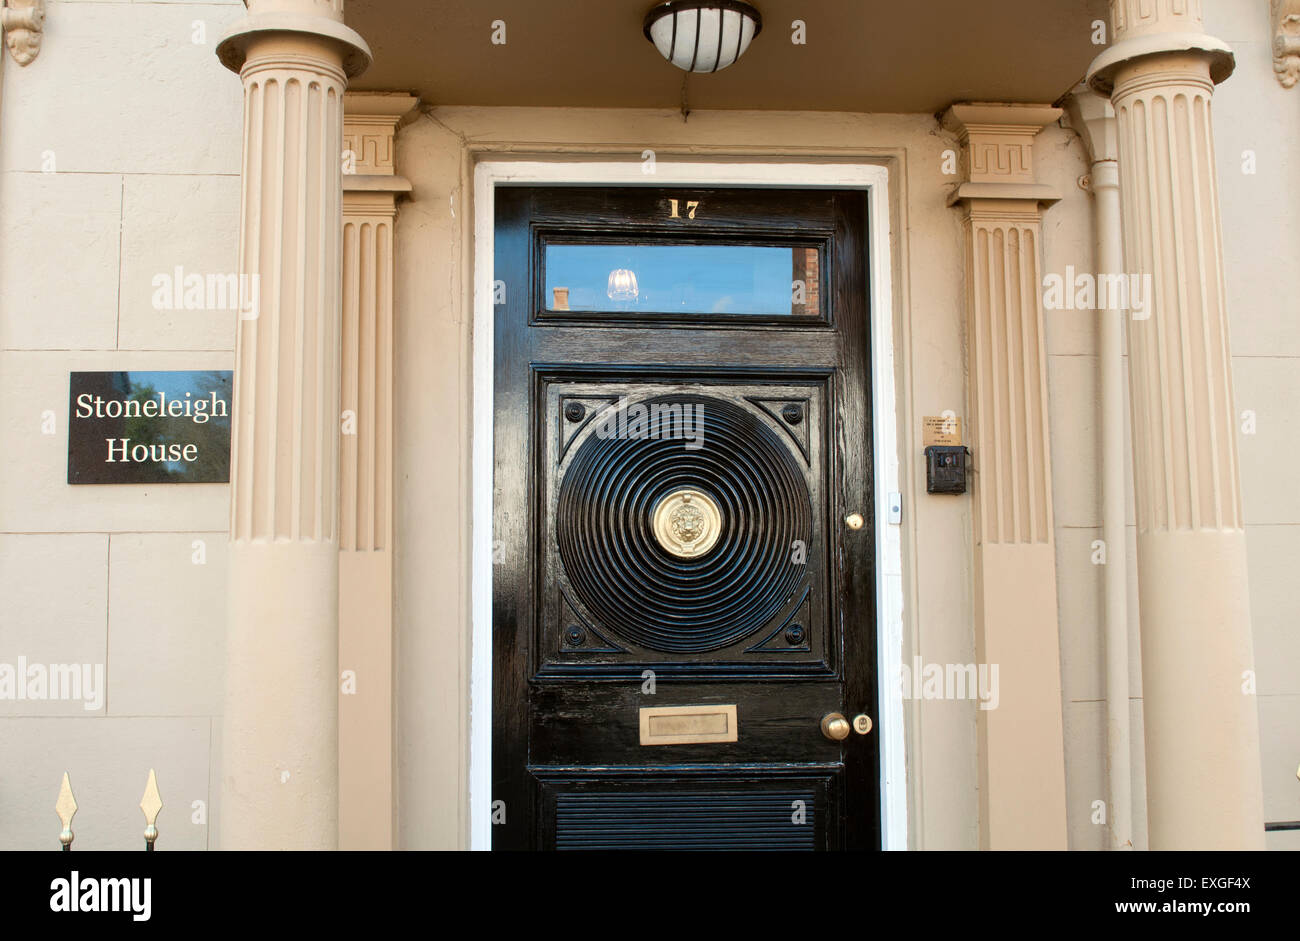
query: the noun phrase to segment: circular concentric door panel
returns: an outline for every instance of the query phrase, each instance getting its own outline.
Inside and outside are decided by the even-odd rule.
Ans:
[[[603,630],[648,650],[678,653],[718,650],[746,639],[768,625],[787,606],[805,575],[805,566],[792,563],[792,545],[810,543],[813,525],[809,488],[791,440],[780,437],[756,412],[736,402],[713,396],[673,394],[640,400],[642,423],[595,422],[575,451],[559,482],[555,529],[562,566],[574,593]],[[696,422],[693,439],[672,434],[684,412]]]

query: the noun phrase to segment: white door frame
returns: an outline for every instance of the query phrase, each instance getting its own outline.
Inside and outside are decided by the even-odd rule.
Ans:
[[[899,494],[898,415],[895,398],[889,173],[886,167],[868,163],[802,163],[678,162],[662,159],[648,164],[633,160],[520,160],[485,158],[476,163],[474,174],[474,272],[472,470],[472,627],[469,785],[470,848],[487,850],[491,847],[492,657],[494,350],[494,193],[500,185],[700,186],[862,189],[868,191],[871,361],[874,446],[873,474],[876,534],[876,592],[879,711],[876,727],[881,738],[881,820],[884,849],[907,849],[907,789],[903,701],[899,678],[902,665],[903,609],[900,526],[889,522],[889,503]]]

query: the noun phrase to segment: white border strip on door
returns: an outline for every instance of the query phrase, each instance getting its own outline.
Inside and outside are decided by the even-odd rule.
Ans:
[[[869,192],[870,237],[869,252],[875,488],[879,713],[875,727],[881,738],[881,800],[882,846],[888,850],[907,849],[907,799],[904,715],[899,678],[902,665],[903,603],[900,525],[888,523],[889,494],[899,492],[898,421],[895,396],[889,172],[876,164],[713,163],[657,161],[653,176],[646,176],[640,161],[550,161],[483,159],[474,171],[474,264],[472,506],[472,626],[469,797],[471,849],[484,850],[491,848],[492,782],[492,537],[494,378],[493,284],[494,192],[498,185],[675,185],[863,189]]]

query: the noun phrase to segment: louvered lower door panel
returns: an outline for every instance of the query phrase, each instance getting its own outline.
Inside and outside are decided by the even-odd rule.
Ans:
[[[565,795],[558,798],[556,817],[556,850],[667,849],[718,850],[815,850],[815,821],[814,796],[810,790],[768,793],[664,794],[652,793]],[[805,808],[803,822],[795,822],[800,804]]]
[[[811,851],[830,848],[838,841],[832,827],[827,827],[826,803],[834,785],[833,777],[758,779],[743,780],[739,776],[711,777],[688,775],[659,780],[662,774],[627,775],[621,779],[553,780],[541,782],[542,817],[551,819],[552,850],[744,850]]]

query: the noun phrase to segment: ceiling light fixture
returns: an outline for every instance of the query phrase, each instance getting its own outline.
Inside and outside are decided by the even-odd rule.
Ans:
[[[745,52],[753,38],[761,31],[762,21],[758,10],[742,0],[669,0],[652,8],[645,16],[643,33],[667,60],[680,69],[693,72],[715,72],[730,66]]]

